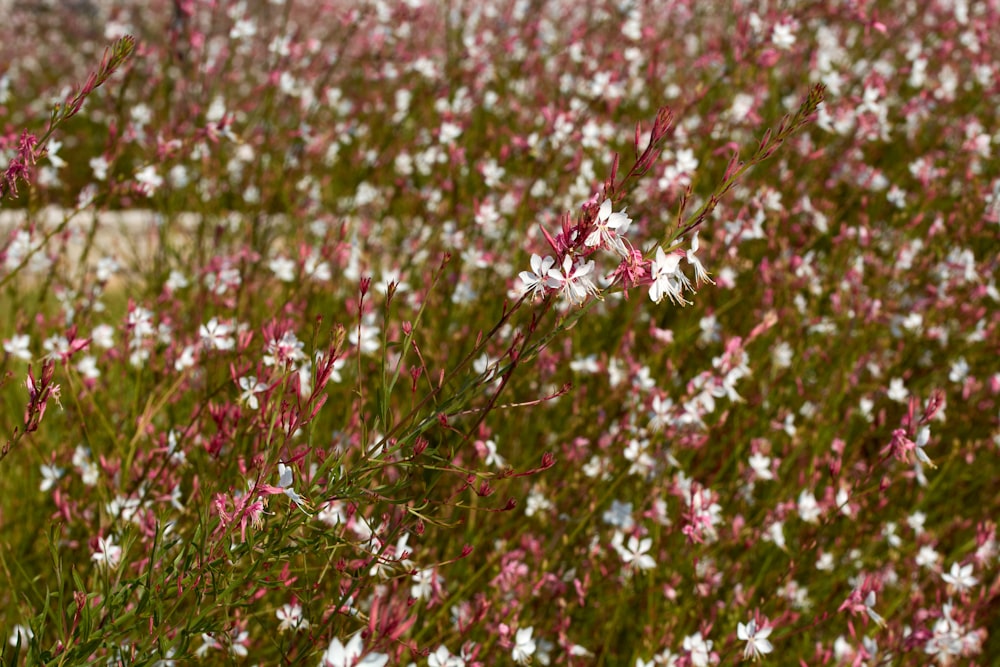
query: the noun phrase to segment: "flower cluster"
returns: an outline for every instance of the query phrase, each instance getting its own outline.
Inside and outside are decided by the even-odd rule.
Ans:
[[[589,222],[585,220],[572,229],[570,234],[562,233],[554,239],[546,234],[553,248],[562,259],[558,261],[550,256],[531,255],[530,270],[519,273],[522,293],[533,300],[553,291],[577,306],[583,305],[590,296],[600,297],[603,291],[595,282],[595,261],[586,257],[597,250],[604,250],[614,255],[620,260],[613,273],[599,282],[609,286],[620,280],[624,289],[648,282],[649,297],[655,303],[660,303],[666,297],[677,305],[691,305],[683,296],[684,291],[693,292],[692,282],[680,269],[680,262],[685,259],[693,269],[696,283],[713,282],[696,254],[699,248],[698,233],[693,233],[689,250],[685,253],[675,252],[665,253],[662,247],[657,247],[654,259],[644,260],[624,235],[632,222],[623,209],[614,213],[611,199],[605,199]]]

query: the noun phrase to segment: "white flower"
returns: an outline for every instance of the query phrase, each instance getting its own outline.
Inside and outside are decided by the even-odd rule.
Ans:
[[[381,349],[380,332],[380,328],[374,323],[374,319],[368,315],[365,315],[361,323],[356,327],[352,327],[347,339],[351,344],[359,347],[362,354],[373,354]]]
[[[546,284],[546,280],[549,270],[555,265],[555,261],[550,255],[543,258],[536,254],[532,254],[530,261],[531,271],[524,271],[520,272],[519,277],[522,283],[522,293],[530,296],[531,300],[544,295]]]
[[[796,40],[793,26],[786,23],[779,23],[774,26],[771,39],[776,48],[783,50],[789,50]]]
[[[632,514],[634,504],[613,499],[610,508],[604,511],[602,515],[602,520],[606,523],[627,532],[632,530],[635,524]]]
[[[163,185],[164,180],[157,172],[156,168],[151,165],[147,165],[134,175],[136,182],[140,184],[140,190],[148,196],[154,194],[159,187]]]
[[[100,377],[101,373],[97,365],[97,358],[91,355],[81,357],[76,366],[77,370],[83,378],[92,380]]]
[[[935,465],[923,449],[928,443],[930,438],[930,428],[927,426],[923,426],[917,434],[914,451],[916,457],[919,462],[933,468],[937,467]]]
[[[105,566],[111,569],[116,568],[120,561],[122,551],[121,547],[116,545],[110,537],[106,538],[98,538],[98,544],[97,549],[92,555],[92,560],[96,562],[99,566]]]
[[[502,468],[507,464],[504,459],[497,451],[497,444],[492,438],[481,442],[486,452],[484,458],[484,465]]]
[[[30,361],[32,357],[30,350],[30,335],[16,335],[9,339],[4,341],[3,346],[5,352],[16,358],[27,361]]]
[[[834,570],[835,564],[833,555],[828,552],[824,552],[818,558],[815,565],[816,569],[825,572],[830,572]]]
[[[652,416],[648,424],[648,428],[655,432],[660,430],[672,422],[671,412],[674,406],[673,400],[668,397],[664,399],[657,395],[652,398]]]
[[[325,282],[331,280],[332,274],[329,263],[325,261],[320,257],[316,255],[314,251],[310,251],[310,254],[306,257],[303,268],[305,275],[318,281]]]
[[[40,491],[45,492],[49,491],[62,476],[65,470],[54,465],[43,464],[41,467],[42,480],[40,484]]]
[[[175,292],[188,286],[189,282],[183,273],[173,268],[170,273],[164,287],[172,292]]]
[[[700,246],[698,238],[697,230],[692,236],[690,248],[686,253],[686,259],[694,268],[696,285],[706,282],[710,283],[714,285],[715,283],[710,277],[701,262],[696,256],[696,254]]]
[[[533,631],[533,627],[517,629],[515,640],[515,645],[512,651],[512,657],[516,663],[523,665],[530,664],[532,655],[536,652],[536,644],[532,637]]]
[[[929,545],[923,545],[915,558],[915,563],[920,567],[932,568],[940,558],[940,554],[934,550],[934,548]]]
[[[803,490],[798,499],[798,511],[801,519],[808,523],[817,523],[821,513],[818,503],[814,495],[808,490]]]
[[[369,653],[362,658],[364,648],[360,632],[351,638],[345,647],[337,637],[332,640],[325,653],[318,667],[384,667],[390,659],[388,655],[380,653]]]
[[[655,303],[660,303],[665,296],[675,303],[681,305],[686,305],[690,303],[683,298],[682,291],[689,283],[678,269],[679,264],[682,257],[676,253],[666,254],[659,246],[651,266],[651,274],[652,282],[649,289],[649,297]]]
[[[951,565],[950,573],[946,574],[942,574],[942,578],[945,582],[954,587],[957,591],[962,592],[977,584],[978,580],[972,576],[973,566],[971,563],[963,566],[956,562]]]
[[[92,170],[96,179],[102,181],[107,178],[107,171],[110,165],[106,157],[101,156],[90,159],[88,163]]]
[[[240,377],[238,382],[240,387],[243,391],[240,397],[240,401],[245,403],[252,410],[257,410],[259,407],[259,401],[256,395],[267,389],[267,384],[258,381],[257,377],[253,376]]]
[[[874,610],[874,606],[876,603],[876,596],[875,591],[869,591],[864,601],[865,610],[871,620],[881,627],[885,627],[886,624],[883,618]]]
[[[291,467],[279,462],[278,465],[279,480],[278,485],[289,498],[298,506],[305,511],[305,500],[292,488],[293,480],[293,472]]]
[[[445,645],[440,645],[437,650],[428,656],[428,667],[466,667],[466,662],[464,657],[452,655]]]
[[[200,658],[204,656],[210,649],[221,649],[224,647],[209,633],[202,633],[201,637],[203,644],[195,651],[195,655]]]
[[[9,639],[9,644],[12,646],[16,646],[20,640],[22,648],[26,647],[28,643],[34,636],[34,632],[29,627],[19,624],[14,626]]]
[[[248,655],[247,642],[250,634],[247,631],[234,628],[229,633],[229,644],[228,649],[230,654],[239,657],[245,657]]]
[[[748,624],[738,623],[737,635],[740,640],[747,642],[743,656],[745,660],[749,659],[756,661],[763,655],[773,652],[773,647],[767,638],[772,633],[772,628],[768,627],[759,629],[757,628],[755,619],[751,619]]]
[[[614,252],[622,257],[627,257],[629,253],[621,237],[627,230],[632,220],[622,211],[612,213],[612,203],[611,199],[606,199],[600,207],[594,225],[594,229],[584,241],[586,247],[598,247],[602,246]]]
[[[231,337],[232,329],[231,325],[219,322],[217,318],[212,318],[209,322],[200,326],[199,331],[199,335],[202,342],[206,348],[220,350],[229,350],[235,348],[235,340]]]
[[[918,511],[916,511],[907,518],[907,524],[917,535],[921,535],[924,531],[924,527],[927,517],[925,513]]]
[[[637,572],[652,569],[656,567],[656,562],[649,554],[652,544],[652,538],[647,538],[639,539],[634,535],[629,538],[627,547],[617,547],[620,555],[627,567]]]
[[[705,640],[700,632],[694,635],[688,636],[683,640],[683,649],[689,652],[690,662],[694,667],[706,667],[710,664],[712,644],[712,640]]]
[[[308,621],[304,618],[302,607],[297,604],[286,604],[276,611],[276,615],[280,622],[278,629],[280,633],[289,629],[296,630],[302,630],[307,629],[310,625]]]
[[[433,568],[418,570],[412,575],[411,595],[415,600],[429,599],[433,593],[436,587],[440,587],[443,582],[443,578],[435,572]]]
[[[950,364],[949,379],[951,382],[960,383],[964,381],[968,376],[969,370],[969,365],[964,357],[960,357]]]
[[[296,275],[296,263],[292,260],[283,256],[279,256],[270,260],[267,267],[273,272],[279,281],[286,282],[294,282]]]
[[[595,267],[593,260],[576,262],[575,266],[571,255],[566,255],[563,260],[562,267],[549,269],[546,281],[547,286],[561,291],[572,304],[577,305],[583,304],[588,294],[597,294],[597,289],[590,277]]]
[[[764,535],[764,539],[772,542],[779,548],[784,550],[786,547],[786,540],[783,531],[783,521],[776,521],[769,525],[765,534]]]
[[[773,480],[774,476],[771,467],[771,458],[766,456],[759,452],[750,455],[749,462],[755,477],[760,480]]]
[[[898,402],[906,402],[909,396],[909,391],[906,389],[903,378],[893,378],[890,382],[889,388],[887,392],[887,397],[891,400]]]

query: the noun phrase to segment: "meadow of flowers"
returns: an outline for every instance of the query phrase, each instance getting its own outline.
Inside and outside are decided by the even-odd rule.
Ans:
[[[1000,658],[1000,289],[1000,3],[994,0],[792,2],[608,0],[23,1],[6,8],[0,27],[0,360],[0,624],[3,665],[272,665],[465,667],[515,664],[701,667],[760,659],[779,665],[995,665]]]

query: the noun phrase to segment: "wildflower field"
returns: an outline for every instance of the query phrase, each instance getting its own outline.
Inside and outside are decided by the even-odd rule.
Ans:
[[[5,2],[0,39],[0,623],[1,665],[270,665],[467,667],[517,664],[700,667],[760,660],[777,665],[1000,665],[1000,62],[1000,3],[995,0],[853,1],[456,0],[32,1]]]

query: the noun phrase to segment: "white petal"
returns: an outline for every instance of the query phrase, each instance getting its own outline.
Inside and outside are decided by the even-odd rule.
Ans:
[[[601,205],[598,214],[598,220],[603,221],[607,221],[612,212],[612,203],[610,199],[605,199]]]
[[[655,303],[660,303],[663,297],[663,292],[660,285],[660,281],[656,281],[650,285],[649,294],[650,299]]]
[[[542,262],[542,258],[536,254],[532,254],[530,261],[530,266],[533,272],[537,274],[540,273],[540,270]]]

